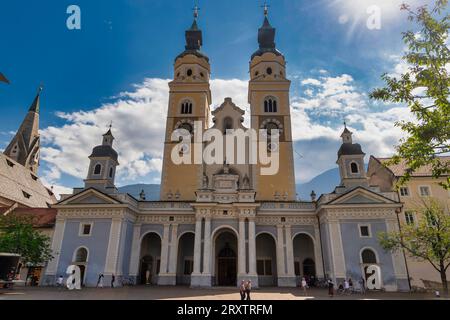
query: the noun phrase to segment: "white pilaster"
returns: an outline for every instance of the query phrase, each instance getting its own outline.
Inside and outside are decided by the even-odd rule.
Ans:
[[[122,218],[114,218],[111,225],[107,253],[105,267],[105,275],[117,274],[117,263],[119,251],[122,225]]]
[[[406,268],[405,261],[402,255],[401,251],[396,251],[392,253],[391,253],[393,261],[393,263],[394,273],[397,279],[403,279],[403,280],[408,278]],[[389,233],[394,232],[398,232],[398,221],[394,219],[391,219],[386,221],[387,232]]]
[[[249,243],[249,274],[253,276],[257,276],[256,265],[256,243],[255,224],[255,220],[250,218],[249,223],[249,237],[248,235]]]
[[[332,259],[333,273],[335,278],[346,278],[346,269],[345,265],[343,247],[342,243],[341,230],[339,221],[329,221],[329,233],[331,241],[331,249]]]
[[[289,225],[285,226],[286,248],[287,260],[286,258],[287,264],[287,275],[290,276],[295,276],[294,262],[293,245],[293,240],[291,234],[291,226]]]
[[[277,272],[279,277],[285,275],[285,260],[284,247],[283,230],[283,226],[278,224],[277,229]]]
[[[246,256],[245,251],[246,253],[245,238],[246,238],[245,231],[245,219],[240,219],[239,222],[239,228],[238,249],[238,275],[242,275],[240,276],[246,275]]]
[[[165,223],[164,227],[162,243],[161,254],[161,258],[160,273],[165,275],[168,271],[168,260],[169,240],[169,231],[170,225]]]
[[[52,251],[54,255],[54,258],[50,261],[48,263],[46,270],[46,274],[49,275],[56,275],[58,267],[62,243],[64,235],[65,225],[65,220],[63,219],[56,219],[55,229],[52,242]]]
[[[178,260],[177,262],[178,254],[178,236],[177,238],[178,232],[178,225],[174,224],[176,225],[172,225],[171,239],[170,244],[170,250],[169,269],[169,273],[172,274],[176,275],[177,266]]]
[[[211,275],[211,223],[211,218],[207,217],[205,219],[204,249],[203,268],[203,275]]]
[[[194,255],[194,266],[193,275],[199,275],[200,273],[201,253],[201,226],[202,222],[201,218],[197,218],[196,222],[195,231]]]
[[[141,224],[135,224],[133,228],[133,234],[132,247],[129,270],[130,276],[137,276],[139,270],[140,254],[140,247],[141,245],[140,240],[141,228]]]
[[[315,237],[314,248],[316,271],[317,275],[319,278],[323,278],[324,276],[323,264],[321,248],[321,240],[319,228],[318,224],[314,226]]]

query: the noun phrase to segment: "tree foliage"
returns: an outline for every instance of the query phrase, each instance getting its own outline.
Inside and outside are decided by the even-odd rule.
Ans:
[[[409,66],[407,71],[399,77],[391,76],[385,73],[382,78],[387,86],[373,91],[369,96],[373,99],[389,103],[406,104],[414,117],[414,121],[401,121],[396,123],[406,134],[406,138],[401,140],[396,149],[396,154],[389,164],[397,164],[404,159],[406,162],[407,168],[405,176],[400,180],[400,184],[406,182],[416,170],[425,165],[431,166],[433,178],[446,177],[446,181],[440,183],[445,189],[450,189],[450,161],[443,161],[439,156],[450,152],[450,104],[449,99],[450,87],[450,53],[448,39],[448,34],[450,23],[449,14],[445,13],[449,0],[437,0],[432,8],[422,6],[413,11],[406,3],[401,8],[409,13],[409,20],[417,24],[419,30],[403,32],[403,39],[408,49],[403,58],[404,62]]]
[[[448,292],[446,276],[446,272],[450,264],[450,215],[443,205],[436,200],[431,199],[424,202],[417,212],[420,217],[415,225],[403,225],[399,231],[387,233],[381,233],[378,235],[381,246],[386,250],[393,251],[403,249],[410,255],[422,261],[426,261],[432,265],[440,274],[444,289]]]
[[[28,263],[34,265],[44,263],[52,259],[51,239],[34,228],[34,218],[31,216],[17,216],[13,214],[5,216],[0,216],[0,252],[13,253],[20,254],[24,263]]]

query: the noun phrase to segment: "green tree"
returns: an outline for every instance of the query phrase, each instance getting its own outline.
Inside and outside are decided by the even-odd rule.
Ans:
[[[31,216],[17,216],[13,214],[5,216],[0,216],[0,252],[15,253],[21,255],[23,262],[35,265],[47,262],[53,258],[51,247],[51,239],[34,228],[34,218]]]
[[[418,30],[403,32],[403,39],[408,49],[402,60],[408,64],[408,71],[396,78],[385,73],[382,78],[387,86],[375,90],[369,95],[373,99],[389,103],[407,104],[414,117],[414,121],[402,121],[395,124],[406,133],[406,138],[402,139],[396,149],[396,153],[390,164],[397,164],[404,158],[407,167],[406,174],[399,182],[401,184],[405,183],[417,169],[425,165],[431,166],[434,178],[447,177],[446,181],[440,183],[445,189],[450,189],[450,161],[443,161],[439,156],[450,152],[450,115],[449,90],[450,80],[449,74],[450,58],[450,51],[448,45],[449,15],[445,13],[449,0],[437,0],[432,8],[423,5],[416,10],[405,4],[401,8],[408,12],[409,20],[417,24]]]
[[[398,232],[384,233],[380,233],[378,236],[381,246],[388,251],[395,251],[403,249],[411,255],[421,261],[425,261],[431,264],[440,274],[442,284],[445,294],[448,294],[448,286],[446,272],[450,264],[450,215],[438,201],[430,199],[424,202],[422,206],[417,209],[420,217],[416,225],[404,225]]]

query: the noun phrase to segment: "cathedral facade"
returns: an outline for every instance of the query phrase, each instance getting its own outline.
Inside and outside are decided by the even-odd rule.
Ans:
[[[367,277],[367,267],[374,264],[380,267],[382,287],[389,291],[409,290],[405,260],[402,254],[384,252],[378,242],[376,233],[398,229],[397,215],[402,206],[396,192],[381,192],[380,188],[369,183],[364,163],[364,154],[360,145],[353,142],[352,134],[346,127],[342,134],[342,145],[336,156],[342,182],[332,192],[306,202],[296,200],[293,148],[289,95],[291,82],[287,79],[285,56],[275,46],[275,30],[269,22],[266,12],[263,24],[258,33],[259,49],[251,56],[249,73],[248,100],[250,107],[250,129],[243,125],[244,110],[234,104],[231,98],[226,98],[222,105],[211,112],[210,60],[202,51],[202,34],[195,17],[193,25],[186,32],[186,48],[174,61],[174,78],[171,82],[165,139],[160,201],[146,201],[143,193],[139,199],[119,193],[115,185],[115,174],[120,159],[113,147],[114,137],[111,129],[104,135],[101,144],[93,149],[84,188],[74,189],[74,194],[64,196],[60,202],[52,207],[58,210],[52,246],[55,258],[48,263],[44,284],[53,285],[58,275],[64,275],[69,264],[81,267],[83,284],[94,287],[100,274],[108,281],[114,276],[117,284],[189,285],[193,287],[236,286],[242,280],[251,280],[254,287],[269,286],[291,287],[297,285],[302,277],[321,279],[330,278],[337,283],[349,278],[356,280]],[[279,155],[279,171],[274,175],[261,175],[263,165],[250,163],[230,164],[225,157],[222,162],[214,164],[197,163],[176,165],[171,156],[177,145],[171,138],[174,129],[184,129],[193,135],[195,123],[201,123],[201,135],[211,126],[226,135],[230,129],[279,131],[279,141],[270,148]],[[179,153],[188,152],[192,146],[188,145]]]

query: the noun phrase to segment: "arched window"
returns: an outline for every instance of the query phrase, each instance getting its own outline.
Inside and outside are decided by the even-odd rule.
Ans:
[[[377,262],[376,256],[374,252],[370,249],[364,249],[362,253],[361,252],[362,263],[365,264],[376,264]]]
[[[359,171],[357,163],[353,162],[351,164],[351,172],[354,173],[358,173]]]
[[[101,164],[97,164],[94,169],[94,175],[99,175],[101,174],[101,170],[102,168]]]
[[[181,106],[181,114],[192,114],[193,110],[193,105],[191,101],[187,100],[188,101],[184,101]]]
[[[111,167],[109,173],[109,177],[112,178],[113,176],[114,171],[113,167]]]
[[[88,252],[86,248],[79,248],[76,253],[75,258],[75,262],[82,263],[83,263],[87,262],[88,254]]]
[[[229,130],[233,129],[233,121],[230,117],[226,117],[223,122],[223,126],[224,134],[226,134],[227,130]]]
[[[267,97],[264,102],[264,112],[269,113],[274,113],[278,112],[277,107],[277,101],[275,98],[271,97]]]

